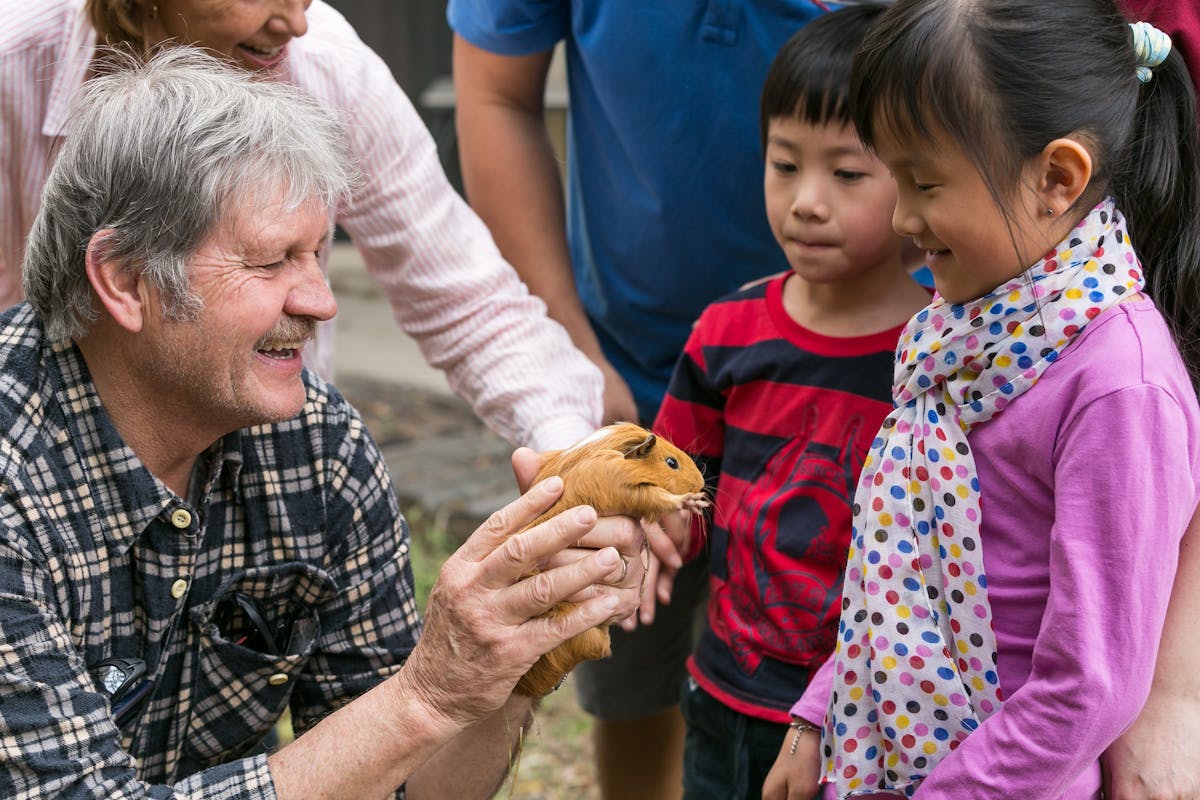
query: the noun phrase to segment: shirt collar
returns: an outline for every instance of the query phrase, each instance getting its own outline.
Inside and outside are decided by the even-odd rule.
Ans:
[[[66,135],[69,118],[70,101],[76,92],[83,84],[96,50],[96,32],[87,17],[82,2],[73,2],[69,11],[68,24],[64,27],[57,52],[58,56],[53,67],[51,87],[42,128],[42,135],[57,137]]]
[[[77,468],[82,472],[87,490],[92,493],[96,520],[106,541],[118,552],[126,552],[157,517],[168,519],[171,511],[187,504],[149,471],[119,434],[96,392],[86,364],[74,341],[47,342],[50,385],[64,416],[64,429],[70,434],[67,446],[74,454]],[[202,486],[199,505],[204,506],[222,477],[236,482],[241,467],[240,432],[234,432],[213,445],[214,456]]]

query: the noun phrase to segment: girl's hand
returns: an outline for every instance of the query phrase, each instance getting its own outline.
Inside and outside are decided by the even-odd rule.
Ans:
[[[791,750],[795,733],[789,730],[784,738],[779,754],[763,785],[763,800],[807,800],[818,797],[821,789],[818,782],[820,769],[820,733],[810,729],[801,733],[794,754]]]
[[[1200,652],[1200,513],[1198,509],[1180,545],[1180,558],[1150,694],[1138,720],[1102,754],[1105,797],[1109,800],[1200,800],[1200,692],[1196,688],[1193,669]]]
[[[1164,703],[1153,694],[1137,721],[1102,755],[1105,800],[1200,800],[1200,748],[1196,744],[1200,739],[1200,708],[1195,701],[1176,696]]]

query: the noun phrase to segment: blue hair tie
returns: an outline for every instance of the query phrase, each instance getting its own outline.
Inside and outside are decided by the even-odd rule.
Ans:
[[[1133,48],[1135,53],[1137,66],[1136,74],[1139,81],[1143,83],[1149,82],[1152,77],[1152,68],[1162,63],[1170,53],[1172,42],[1168,35],[1150,23],[1142,22],[1130,23],[1133,39]]]

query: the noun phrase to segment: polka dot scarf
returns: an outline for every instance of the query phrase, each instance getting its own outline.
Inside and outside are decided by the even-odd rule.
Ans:
[[[1002,704],[980,538],[980,488],[966,432],[1000,412],[1030,387],[1092,318],[1144,284],[1121,214],[1108,199],[1094,209],[1056,249],[1030,269],[985,297],[958,306],[938,299],[910,320],[898,344],[893,393],[896,408],[883,424],[863,468],[856,496],[831,699],[822,738],[825,780],[835,784],[839,798],[885,790],[911,796],[922,778]]]

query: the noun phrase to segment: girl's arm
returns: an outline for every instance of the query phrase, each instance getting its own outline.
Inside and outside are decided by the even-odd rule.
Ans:
[[[1104,754],[1105,797],[1114,800],[1194,800],[1200,797],[1200,731],[1200,682],[1195,681],[1195,668],[1200,659],[1200,514],[1199,510],[1194,516],[1181,544],[1179,566],[1172,593],[1149,699],[1137,720]]]
[[[796,746],[792,747],[793,734],[789,729],[789,735],[785,737],[775,763],[764,781],[762,796],[763,800],[807,800],[820,796],[818,783],[820,770],[820,733],[816,731],[805,731],[796,738]]]
[[[804,800],[820,796],[818,784],[821,775],[820,734],[816,731],[808,731],[800,735],[793,752],[792,743],[795,734],[790,729],[782,741],[780,751],[763,785],[763,800]],[[791,709],[793,719],[802,719],[821,727],[832,688],[834,661],[832,655],[813,675],[803,695]]]
[[[1114,391],[1077,409],[1061,432],[1054,453],[1054,522],[1050,531],[1049,593],[1034,643],[1031,674],[997,711],[936,767],[915,795],[920,800],[980,800],[998,797],[1059,797],[1077,782],[1079,790],[1099,789],[1099,774],[1094,765],[1103,751],[1136,719],[1148,694],[1179,553],[1179,542],[1196,502],[1187,417],[1166,390],[1140,385]],[[992,513],[1003,513],[994,503]]]

